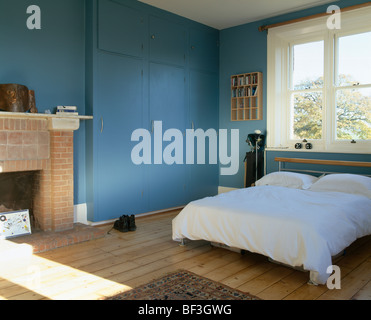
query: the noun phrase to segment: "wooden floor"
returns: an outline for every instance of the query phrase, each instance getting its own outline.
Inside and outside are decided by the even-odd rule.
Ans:
[[[265,299],[279,300],[284,299],[296,300],[319,299],[332,299],[345,300],[354,299],[371,300],[371,236],[360,239],[347,250],[347,254],[339,259],[336,263],[342,270],[341,290],[328,290],[326,286],[312,286],[307,284],[309,274],[269,262],[261,255],[249,253],[243,255],[224,249],[212,247],[205,241],[190,242],[186,247],[181,247],[171,239],[171,222],[178,212],[170,212],[161,215],[137,218],[138,231],[124,234],[111,230],[104,238],[22,258],[20,263],[14,263],[0,269],[0,298],[12,300],[49,299],[55,300],[102,299],[130,289],[178,269],[185,269]],[[108,232],[112,226],[102,227]]]

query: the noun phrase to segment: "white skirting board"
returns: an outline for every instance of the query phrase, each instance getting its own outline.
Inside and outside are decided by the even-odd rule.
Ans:
[[[87,225],[95,226],[113,223],[119,218],[111,220],[107,220],[99,222],[94,222],[88,221],[87,216],[87,204],[85,203],[83,204],[78,204],[74,206],[74,223],[79,223]],[[178,207],[161,210],[145,213],[139,214],[135,216],[137,217],[141,217],[165,212],[174,210],[178,210],[183,209],[183,205],[182,207]],[[219,186],[218,189],[218,194],[225,193],[231,191],[239,189],[237,188],[225,187]]]
[[[115,219],[102,221],[98,222],[94,222],[88,221],[87,216],[87,204],[79,204],[74,206],[74,223],[79,223],[92,226],[96,226],[114,223],[119,217]],[[180,210],[184,208],[182,205],[181,207],[177,207],[161,210],[146,213],[138,214],[137,213],[136,218],[162,213],[175,210]]]
[[[89,224],[87,218],[87,204],[85,203],[83,204],[79,204],[74,206],[74,223],[79,223],[87,225]]]

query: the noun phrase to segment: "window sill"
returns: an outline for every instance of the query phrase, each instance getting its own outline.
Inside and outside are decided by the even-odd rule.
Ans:
[[[358,147],[354,146],[350,148],[348,147],[342,146],[336,147],[332,146],[334,147],[322,148],[315,148],[315,146],[312,150],[302,149],[296,149],[292,147],[268,147],[267,146],[266,151],[291,152],[314,153],[339,153],[360,154],[371,154],[371,147]]]

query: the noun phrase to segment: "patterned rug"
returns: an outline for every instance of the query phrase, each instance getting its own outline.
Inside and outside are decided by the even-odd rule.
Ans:
[[[179,270],[179,271],[166,275],[161,278],[129,291],[107,299],[109,300],[260,300],[259,298],[229,287],[222,284],[200,276],[185,270]]]

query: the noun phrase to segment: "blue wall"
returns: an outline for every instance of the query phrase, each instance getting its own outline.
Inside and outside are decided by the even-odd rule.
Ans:
[[[25,85],[30,89],[35,90],[37,109],[42,113],[48,109],[53,109],[58,105],[77,105],[79,113],[89,115],[93,114],[93,76],[90,66],[93,62],[94,53],[97,47],[96,38],[97,26],[93,22],[96,13],[93,8],[97,2],[90,0],[0,0],[0,39],[1,43],[0,58],[0,83],[17,83]],[[74,140],[75,148],[74,164],[75,204],[88,203],[94,181],[92,173],[92,162],[90,158],[93,152],[92,128],[94,121],[81,121],[80,130],[76,131]],[[166,19],[183,25],[187,30],[187,43],[189,35],[198,36],[198,30],[210,31],[219,36],[219,32],[210,28],[176,15],[155,8],[134,0],[116,0],[115,2],[129,5],[140,11]],[[41,30],[28,30],[26,22],[30,15],[25,12],[30,5],[38,5],[41,10]],[[218,80],[218,49],[208,55],[204,64],[216,63],[214,70],[216,81]],[[189,71],[198,68],[189,64],[191,53],[187,53],[187,79]],[[216,101],[214,116],[218,119],[218,104]],[[216,88],[213,101],[218,100],[218,92]],[[218,177],[215,173],[215,189],[217,186]],[[148,97],[144,97],[145,101],[149,105]],[[203,64],[204,60],[195,62]],[[127,47],[133,45],[126,42]],[[145,50],[148,55],[148,45]],[[219,126],[217,119],[215,127]],[[187,94],[186,99],[190,100]]]
[[[86,58],[85,43],[86,36],[85,23],[85,0],[0,0],[0,41],[1,45],[0,56],[0,83],[21,83],[36,91],[36,102],[40,113],[59,105],[77,105],[81,114],[89,114],[89,110],[85,108],[86,100],[85,77],[87,73],[85,69]],[[259,26],[288,20],[326,11],[328,4],[326,5],[227,29],[220,31],[220,62],[219,77],[220,81],[219,104],[219,124],[222,129],[240,129],[240,172],[234,176],[219,176],[219,185],[229,187],[242,187],[244,166],[242,161],[247,150],[246,136],[257,129],[266,130],[266,92],[267,48],[266,33],[257,31]],[[259,71],[264,73],[264,120],[247,122],[230,122],[230,76],[237,73]],[[87,172],[91,171],[86,166],[86,138],[85,131],[90,122],[82,121],[80,130],[75,133],[75,204],[87,202],[86,188],[89,187]],[[41,7],[42,30],[28,30],[26,26],[27,15],[26,10],[29,5],[37,5]],[[371,155],[357,155],[317,153],[304,153],[306,157],[318,157],[328,159],[345,159],[371,161]],[[268,152],[268,171],[275,170],[276,166],[273,160],[275,156],[299,156],[303,153]],[[333,3],[343,7],[365,2],[365,0],[342,0]],[[137,4],[143,9],[148,7],[139,3]]]
[[[85,5],[84,0],[64,0],[60,1],[40,0],[27,1],[23,0],[0,0],[0,41],[1,45],[0,56],[0,83],[16,83],[25,85],[30,89],[35,91],[37,107],[40,113],[48,109],[52,109],[59,105],[77,105],[81,115],[85,113],[85,92],[84,88],[85,58],[85,34],[84,15]],[[82,120],[80,131],[75,132],[75,157],[74,161],[75,169],[75,203],[85,203],[85,124]],[[27,18],[31,16],[25,12],[30,5],[38,5],[41,9],[41,30],[29,30],[26,25]]]
[[[324,13],[330,4],[325,5],[255,22],[223,30],[220,33],[220,90],[219,123],[221,129],[240,129],[240,169],[238,174],[233,176],[219,176],[219,186],[241,188],[244,184],[244,165],[243,161],[246,152],[251,150],[245,142],[248,134],[253,132],[258,129],[264,132],[266,130],[267,106],[267,33],[258,31],[258,27],[308,16],[319,13]],[[232,122],[230,119],[230,79],[231,75],[258,71],[262,72],[264,76],[263,121],[250,121]],[[274,157],[278,156],[287,157],[296,157],[326,159],[348,160],[371,161],[371,155],[358,155],[319,153],[278,152],[274,152],[270,151],[267,157],[267,172],[276,171],[277,165],[274,161]],[[332,3],[342,8],[369,1],[340,0]]]

